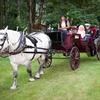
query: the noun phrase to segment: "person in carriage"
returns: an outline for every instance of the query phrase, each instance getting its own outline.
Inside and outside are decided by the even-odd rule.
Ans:
[[[84,39],[85,35],[86,35],[85,30],[85,29],[84,25],[80,25],[78,28],[77,34],[80,34],[82,39]]]
[[[92,38],[94,38],[95,39],[97,34],[95,33],[97,33],[97,29],[96,26],[93,26],[87,23],[85,24],[86,34],[90,34]]]
[[[80,41],[83,46],[86,46],[87,50],[91,51],[90,52],[90,55],[93,56],[96,54],[94,43],[95,38],[96,34],[96,27],[91,25],[88,23],[84,24],[86,25],[80,25],[78,28],[77,34],[80,34],[81,36],[81,40]]]
[[[64,38],[67,34],[69,32],[70,24],[70,22],[68,16],[66,20],[65,16],[61,16],[60,20],[58,24],[58,32],[59,30],[62,34],[62,38],[64,42]]]
[[[87,23],[84,25],[85,27],[86,34],[91,34],[91,31],[90,26],[92,26],[88,23]]]
[[[78,28],[77,34],[81,34],[81,38],[84,40],[89,40],[90,36],[92,39],[95,39],[96,33],[96,27],[91,25],[92,24],[87,23],[84,25],[80,25]]]

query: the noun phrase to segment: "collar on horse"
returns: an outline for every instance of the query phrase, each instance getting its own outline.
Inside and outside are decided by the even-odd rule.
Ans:
[[[17,42],[15,43],[18,43],[19,41],[19,43],[16,49],[12,52],[11,53],[8,49],[8,53],[12,55],[17,54],[23,51],[25,48],[26,41],[24,33],[22,33],[21,31],[20,36]]]
[[[25,47],[26,41],[24,33],[19,33],[21,34],[19,38],[19,43],[18,47],[13,51],[15,52],[22,51]]]
[[[37,47],[36,44],[38,41],[33,37],[29,35],[26,35],[26,36],[22,32],[20,38],[19,38],[19,44],[18,47],[14,50],[14,52],[9,52],[9,54],[14,55],[22,52],[22,53],[31,53],[30,51],[29,52],[25,51],[26,48],[34,48],[34,51],[32,52],[33,53],[33,56],[31,60],[35,57],[35,54],[37,53]],[[34,47],[26,44],[26,38],[28,38],[34,44]],[[33,52],[34,52],[34,53]]]

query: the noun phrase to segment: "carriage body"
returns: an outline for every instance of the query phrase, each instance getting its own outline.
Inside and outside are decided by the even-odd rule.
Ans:
[[[70,51],[71,51],[71,50],[73,46],[77,46],[80,52],[87,52],[87,47],[89,47],[94,45],[94,42],[92,41],[94,41],[92,37],[88,35],[87,40],[82,39],[80,34],[75,34],[77,33],[71,34],[70,33],[66,35],[64,41],[63,41],[62,37],[62,33],[57,31],[58,32],[51,32],[47,33],[51,39],[52,41],[52,50],[56,51],[57,52],[66,52],[66,53]]]
[[[67,33],[63,41],[62,34],[62,33],[58,31],[54,32],[49,32],[47,33],[51,39],[52,41],[52,51],[56,52],[60,52],[61,54],[61,52],[65,55],[70,57],[70,65],[73,70],[77,69],[79,67],[80,59],[80,52],[84,52],[87,53],[88,56],[95,56],[96,52],[95,51],[94,38],[93,36],[88,34],[86,38],[84,39],[81,38],[81,35],[76,33],[76,31],[73,31],[74,29],[71,31],[68,32],[70,33]]]

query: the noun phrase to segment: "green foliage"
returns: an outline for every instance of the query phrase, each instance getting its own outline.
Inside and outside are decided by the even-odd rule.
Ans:
[[[72,25],[74,25],[83,24],[87,22],[92,24],[95,25],[95,24],[98,25],[98,23],[97,19],[96,19],[99,14],[100,10],[100,5],[99,7],[100,1],[100,0],[97,0],[95,3],[95,0],[90,1],[88,0],[68,0],[64,1],[58,0],[52,1],[54,0],[46,0],[48,1],[47,4],[47,9],[46,7],[47,13],[46,12],[47,20],[46,18],[47,23],[48,23],[52,24],[53,27],[57,26],[57,22],[58,22],[61,15],[65,15],[66,17],[68,16],[72,21]]]
[[[7,20],[6,25],[10,26],[9,27],[9,28],[14,29],[16,29],[17,25],[19,28],[19,30],[23,30],[27,25],[27,3],[24,1],[26,0],[22,1],[24,2],[20,1],[19,10],[18,12],[17,6],[18,6],[15,1],[9,2],[11,1],[8,2],[9,4],[7,8],[9,9],[7,13]]]
[[[83,24],[87,22],[91,23],[91,24],[95,24],[98,25],[98,22],[96,18],[97,18],[97,16],[100,16],[100,0],[97,0],[95,1],[95,0],[91,0],[89,1],[89,0],[44,0],[45,2],[44,2],[45,7],[43,8],[44,11],[43,12],[46,12],[42,15],[42,21],[43,23],[51,24],[52,27],[57,28],[57,24],[58,24],[61,15],[65,15],[67,17],[68,16],[72,20],[72,25],[78,25],[78,24]],[[4,0],[4,1],[2,0],[0,2],[3,7],[0,8],[1,11],[1,14],[4,14],[2,16],[0,16],[0,19],[2,17],[2,20],[6,20],[3,22],[4,25],[3,26],[5,26],[8,25],[9,27],[13,29],[16,29],[17,26],[19,26],[19,28],[20,30],[23,30],[25,27],[27,27],[27,24],[28,24],[28,19],[27,16],[28,16],[28,6],[27,6],[27,1],[26,0],[21,0],[21,1],[20,0],[17,0],[17,1],[16,0]],[[40,5],[40,0],[36,0],[37,5],[42,6]],[[17,4],[18,3],[18,1],[21,3],[19,5]],[[38,15],[37,13],[39,13],[39,12],[36,12],[36,14]],[[4,16],[3,18],[2,16]],[[19,7],[19,10],[18,7]],[[6,19],[3,19],[6,18]],[[1,2],[2,1],[2,2]],[[2,9],[1,8],[2,8]],[[2,23],[2,22],[1,23]],[[1,27],[1,26],[0,27]]]

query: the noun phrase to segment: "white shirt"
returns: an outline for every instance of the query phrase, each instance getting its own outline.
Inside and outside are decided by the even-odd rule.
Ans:
[[[83,25],[80,25],[78,29],[77,35],[78,34],[80,34],[83,39],[85,36],[85,29]]]

